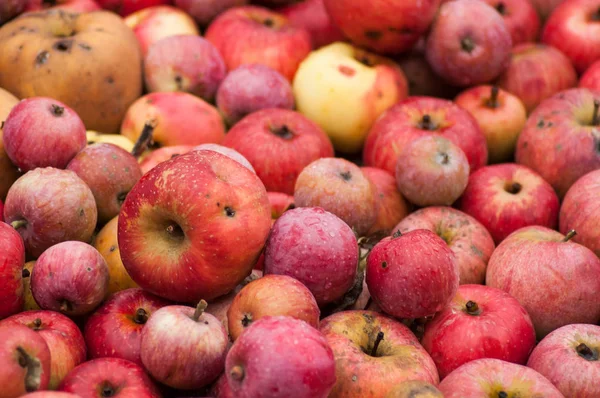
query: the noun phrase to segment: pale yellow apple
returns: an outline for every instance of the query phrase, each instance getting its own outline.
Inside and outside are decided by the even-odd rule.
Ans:
[[[407,97],[408,93],[407,81],[400,67],[389,59],[370,53],[346,43],[336,42],[312,52],[300,65],[293,82],[293,89],[298,111],[322,127],[331,139],[336,150],[346,153],[355,153],[360,151],[370,128],[376,119],[386,110],[397,102]]]
[[[129,152],[131,152],[134,147],[134,143],[128,138],[120,134],[106,134],[100,133],[96,131],[88,130],[86,134],[87,138],[88,145],[96,143],[108,143],[116,145]]]

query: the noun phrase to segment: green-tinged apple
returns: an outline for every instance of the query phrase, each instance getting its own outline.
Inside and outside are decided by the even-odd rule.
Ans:
[[[0,221],[0,240],[2,249],[0,251],[0,283],[2,287],[0,291],[0,319],[8,317],[21,311],[24,301],[24,291],[22,271],[25,261],[25,249],[23,240],[19,234],[10,225]]]
[[[20,175],[18,168],[12,162],[8,156],[4,148],[3,131],[2,122],[6,120],[6,118],[12,109],[19,101],[16,97],[4,89],[0,88],[0,200],[4,200],[10,187],[17,179]]]
[[[164,162],[152,169],[139,180],[127,196],[118,217],[118,243],[123,264],[133,280],[143,288],[159,296],[175,301],[192,303],[203,298],[209,300],[228,293],[250,273],[264,246],[271,226],[270,207],[266,190],[256,175],[238,162],[215,151],[200,150],[187,153]]]
[[[312,52],[300,65],[293,82],[293,88],[298,111],[321,126],[330,137],[336,150],[348,153],[356,153],[362,148],[366,135],[373,124],[381,114],[397,102],[406,98],[408,94],[408,83],[400,67],[391,60],[363,50],[346,43],[336,42]]]
[[[410,213],[410,209],[409,205],[397,188],[395,176],[385,170],[373,167],[360,167],[363,174],[374,184],[376,189],[377,213],[377,219],[366,235],[369,236],[382,233],[386,235],[391,234],[393,227]]]
[[[541,26],[540,18],[535,8],[529,0],[483,0],[488,4],[493,7],[500,13],[503,18],[511,37],[513,46],[526,42],[534,42],[537,40]]]

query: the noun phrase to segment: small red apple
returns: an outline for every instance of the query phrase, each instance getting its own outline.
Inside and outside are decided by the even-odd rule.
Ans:
[[[344,35],[332,21],[324,5],[324,0],[307,0],[299,2],[294,2],[282,8],[276,10],[287,17],[291,25],[300,28],[306,29],[309,33],[312,40],[313,48],[318,48],[336,42],[345,40]]]
[[[0,220],[0,240],[2,249],[0,251],[0,320],[21,311],[24,301],[24,290],[22,272],[25,261],[25,249],[23,240],[19,234],[14,228]]]

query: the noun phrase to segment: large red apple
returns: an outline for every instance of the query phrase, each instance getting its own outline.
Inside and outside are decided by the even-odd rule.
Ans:
[[[455,255],[459,270],[459,278],[460,284],[484,284],[487,264],[495,248],[494,242],[490,234],[482,224],[474,218],[454,208],[441,206],[434,206],[420,209],[410,214],[394,227],[394,231],[398,230],[404,234],[412,230],[425,229],[432,231],[442,238]]]
[[[600,385],[596,382],[600,376],[600,326],[588,324],[574,324],[564,326],[552,332],[539,342],[531,354],[526,365],[544,376],[562,392],[565,397],[593,397],[600,396]]]
[[[22,272],[25,261],[25,249],[23,240],[19,234],[14,228],[0,220],[0,287],[0,320],[21,311],[24,301],[24,289],[22,276]]]
[[[363,155],[365,165],[378,167],[394,173],[398,156],[410,142],[421,136],[427,135],[440,134],[449,139],[463,150],[468,159],[471,172],[485,165],[488,157],[486,139],[479,127],[476,120],[467,111],[450,101],[429,97],[411,97],[390,108],[372,127],[366,140]]]
[[[559,92],[577,86],[577,73],[570,61],[563,53],[554,47],[539,43],[523,43],[513,48],[509,65],[502,75],[496,80],[498,86],[521,99],[528,113],[532,112],[541,102]]]
[[[299,113],[285,109],[271,108],[252,113],[240,121],[226,134],[223,145],[234,149],[243,155],[251,164],[268,191],[273,191],[293,194],[295,185],[299,175],[310,163],[318,159],[334,156],[333,146],[324,132],[314,123]]]
[[[497,244],[514,231],[522,227],[533,225],[539,225],[554,229],[558,225],[559,200],[552,187],[539,174],[525,166],[509,163],[487,166],[478,170],[470,176],[468,185],[458,204],[460,210],[472,216],[485,226]]]
[[[485,358],[470,362],[460,367],[450,374],[440,383],[439,388],[445,398],[486,397],[503,398],[524,396],[522,397],[565,398],[544,376],[534,370],[522,365],[512,363],[498,359]]]
[[[329,397],[336,398],[382,397],[400,383],[411,380],[419,380],[438,385],[439,377],[434,362],[408,327],[398,321],[375,312],[354,310],[338,312],[325,318],[321,321],[320,331],[324,334],[333,351],[336,361],[336,371],[337,381]]]
[[[209,26],[205,34],[206,38],[214,44],[221,53],[228,69],[232,70],[243,64],[261,63],[278,71],[291,82],[300,63],[308,54],[312,48],[311,38],[307,30],[295,27],[281,14],[263,7],[255,6],[242,6],[232,8],[219,15]],[[252,40],[239,40],[240,37],[252,37]]]
[[[525,365],[536,342],[536,334],[530,317],[516,299],[499,289],[478,285],[462,285],[449,305],[435,316],[432,321],[425,325],[425,331],[421,342],[436,364],[441,379],[460,366],[478,358],[494,358]]]
[[[529,0],[483,0],[488,4],[496,9],[502,16],[511,36],[513,46],[526,42],[536,42],[541,26],[540,18],[536,10]]]
[[[333,22],[324,5],[324,0],[307,0],[300,2],[294,2],[283,8],[276,10],[287,17],[291,25],[300,28],[306,29],[309,33],[312,40],[313,48],[317,48],[339,41],[343,41],[345,38],[343,34]]]
[[[541,38],[544,43],[554,46],[562,51],[568,56],[579,73],[583,73],[591,64],[600,59],[600,2],[596,0],[570,0],[558,5],[545,23]]]
[[[532,226],[517,230],[502,242],[496,249],[489,260],[486,278],[486,285],[504,290],[517,299],[525,308],[531,317],[539,339],[561,326],[576,323],[597,323],[600,319],[600,303],[597,299],[597,293],[600,289],[600,260],[591,250],[577,243],[569,241],[574,232],[564,235],[542,226]]]
[[[517,162],[534,170],[553,186],[560,198],[563,198],[570,186],[583,175],[600,167],[600,137],[599,133],[600,119],[600,93],[583,88],[575,88],[557,94],[543,102],[530,116],[517,142],[515,157]]]
[[[579,87],[586,88],[593,90],[600,91],[600,60],[590,66],[581,77],[579,83]]]
[[[123,262],[132,279],[143,288],[159,296],[182,302],[194,302],[204,298],[209,300],[229,292],[249,274],[265,243],[271,226],[270,207],[266,191],[256,174],[231,158],[213,151],[191,151],[160,164],[144,175],[127,195],[118,218],[118,242]]]
[[[69,372],[78,365],[86,360],[86,346],[81,332],[76,324],[66,316],[54,311],[49,311],[42,310],[38,311],[26,311],[12,316],[0,322],[0,326],[6,326],[13,327],[17,325],[23,325],[38,333],[44,340],[49,348],[51,361],[50,372],[49,389],[56,389],[60,383]]]
[[[170,5],[172,2],[172,0],[94,0],[103,8],[115,12],[124,17],[128,16],[130,14],[143,9],[155,6],[166,5]]]
[[[600,196],[600,170],[595,170],[585,175],[576,181],[567,192],[561,205],[559,216],[559,229],[561,233],[565,234],[574,229],[577,233],[572,240],[587,247],[596,253],[600,258],[600,226],[596,221],[596,216],[600,210],[600,201],[597,200]]]

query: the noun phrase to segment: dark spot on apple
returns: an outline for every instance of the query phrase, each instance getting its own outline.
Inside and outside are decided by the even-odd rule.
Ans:
[[[434,122],[429,114],[424,114],[422,117],[421,121],[418,123],[417,127],[421,129],[429,131],[433,131],[437,130],[438,127]]]
[[[361,54],[357,56],[356,55],[355,59],[362,64],[370,67],[375,65],[375,63],[369,58],[367,54]]]
[[[540,128],[544,128],[545,124],[545,121],[542,119],[540,119],[537,124],[537,128],[542,129]]]
[[[83,207],[81,210],[80,208],[79,215],[81,217],[83,217],[85,214]]]
[[[114,84],[114,78],[111,76],[107,76],[109,77],[106,77],[105,81],[109,84]]]
[[[50,55],[48,51],[42,51],[37,55],[35,59],[35,63],[37,66],[45,64],[48,60],[49,56]]]
[[[516,182],[510,182],[510,181],[506,183],[504,189],[505,191],[511,194],[517,194],[522,190],[522,186],[520,183]]]
[[[180,225],[174,221],[169,221],[166,226],[165,230],[168,236],[174,240],[180,241],[184,239],[185,235]]]
[[[352,179],[352,175],[350,171],[345,171],[343,172],[342,172],[338,175],[345,181],[350,181]]]
[[[22,278],[26,278],[30,277],[31,274],[29,270],[25,269],[23,269],[22,272]]]
[[[351,382],[356,382],[358,378],[357,375],[353,375],[351,379],[353,381]]]
[[[53,48],[58,51],[63,52],[67,52],[71,50],[73,44],[73,40],[60,40],[54,44]]]
[[[111,397],[115,396],[116,391],[114,387],[108,382],[105,382],[103,386],[102,386],[100,390],[101,392],[101,397]]]
[[[388,265],[386,261],[384,261],[381,263],[381,267],[383,268],[387,268]]]
[[[220,207],[220,202],[218,202],[216,203],[217,207]]]
[[[380,31],[376,30],[368,30],[364,32],[365,37],[366,37],[371,40],[376,40],[380,39],[383,35],[384,34]]]
[[[450,161],[450,158],[448,154],[446,153],[438,153],[438,157],[439,157],[440,164],[444,165],[448,165]]]
[[[508,394],[504,391],[500,391],[499,393],[498,391],[498,398],[508,398]]]
[[[19,52],[20,51],[22,50],[24,46],[22,45],[21,44],[18,48]]]
[[[234,217],[236,213],[235,212],[231,207],[228,206],[224,208],[225,213],[227,217]]]
[[[98,32],[104,32],[104,29],[102,28],[96,28],[95,31]]]
[[[364,319],[366,323],[371,324],[374,322],[374,319],[372,315],[368,314],[362,314],[362,316]]]
[[[580,357],[581,357],[588,361],[598,361],[599,357],[599,353],[597,349],[593,349],[588,346],[584,343],[581,343],[576,347],[576,351]]]
[[[91,46],[85,43],[80,43],[78,44],[81,49],[82,47],[82,49],[87,51],[91,51]]]
[[[275,22],[270,18],[265,18],[267,19],[263,20],[263,25],[267,27],[271,28],[275,26]]]
[[[496,6],[496,10],[503,16],[507,15],[506,14],[506,6],[503,2],[499,2]]]
[[[92,271],[92,268],[91,267],[87,267],[87,271],[90,272]]]
[[[241,321],[243,327],[248,327],[252,322],[252,318],[251,314],[244,314],[244,315]]]
[[[109,252],[114,252],[116,250],[117,246],[115,245],[111,245],[110,249],[109,247]]]
[[[461,41],[461,46],[462,50],[470,54],[474,49],[475,49],[476,45],[474,41],[471,37],[467,36],[468,37],[464,37]]]
[[[0,124],[0,129],[3,129],[4,127],[4,125],[5,121],[1,121]]]
[[[356,71],[352,68],[348,66],[344,65],[340,65],[338,68],[339,72],[345,75],[346,76],[351,77],[355,75]]]
[[[177,87],[177,89],[181,91],[183,88],[183,78],[179,75],[175,75],[174,79]]]
[[[289,140],[293,138],[294,138],[294,132],[285,124],[281,126],[272,126],[269,128],[271,132],[272,133],[276,136],[285,140]]]

